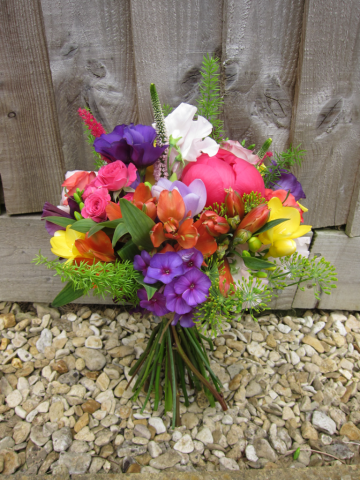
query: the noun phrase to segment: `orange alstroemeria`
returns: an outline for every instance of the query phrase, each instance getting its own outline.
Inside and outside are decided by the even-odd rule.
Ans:
[[[98,231],[89,238],[87,233],[84,239],[79,239],[75,241],[75,245],[81,255],[83,255],[85,258],[94,259],[94,263],[99,261],[109,263],[114,262],[116,258],[114,252],[110,238],[102,231]]]
[[[153,220],[155,220],[157,213],[157,208],[155,202],[156,198],[151,195],[151,189],[143,183],[140,183],[136,189],[133,198],[132,203],[138,208],[143,211],[148,216]]]
[[[218,267],[219,275],[219,289],[223,296],[227,296],[227,294],[230,288],[230,285],[234,285],[235,283],[233,279],[228,261],[225,257],[221,263],[220,263]]]
[[[112,202],[111,202],[107,204],[105,211],[108,218],[111,221],[122,218],[121,210],[119,204]]]
[[[214,237],[209,234],[207,230],[205,225],[202,224],[201,220],[198,220],[194,225],[197,230],[199,236],[196,247],[203,255],[205,259],[209,257],[216,252],[217,248],[217,243]]]
[[[168,244],[165,244],[164,248],[157,253],[161,253],[174,252],[179,250],[175,250],[174,247],[167,243]],[[178,248],[181,249],[181,247]]]
[[[166,234],[165,232],[165,237],[170,238],[177,240],[178,244],[184,249],[192,248],[197,244],[198,238],[198,232],[193,223],[193,219],[188,217],[181,225],[176,234]]]
[[[185,204],[180,193],[176,190],[171,191],[163,190],[160,194],[158,203],[157,212],[158,217],[163,223],[167,222],[171,217],[179,222],[184,218],[185,213]]]

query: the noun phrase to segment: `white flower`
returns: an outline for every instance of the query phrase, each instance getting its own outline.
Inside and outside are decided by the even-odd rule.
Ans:
[[[198,156],[202,153],[206,153],[210,156],[214,156],[218,152],[219,146],[214,140],[208,137],[213,129],[212,124],[202,116],[198,116],[198,119],[194,121],[193,118],[198,108],[182,102],[176,109],[165,118],[165,123],[168,136],[174,139],[181,137],[177,144],[180,150],[183,160],[190,162],[195,162]],[[170,162],[172,163],[177,154],[174,148],[171,153]]]

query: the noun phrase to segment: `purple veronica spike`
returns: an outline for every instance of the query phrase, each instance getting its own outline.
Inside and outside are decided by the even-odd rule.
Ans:
[[[193,310],[187,314],[182,315],[176,314],[175,313],[174,319],[171,324],[174,325],[176,325],[180,319],[180,323],[181,327],[186,328],[190,328],[195,326],[195,324],[193,321]]]
[[[112,132],[108,134],[103,134],[94,140],[94,149],[105,157],[109,163],[120,160],[126,164],[133,163],[139,170],[155,163],[168,146],[154,147],[154,141],[156,137],[156,131],[153,127],[145,125],[135,125],[131,123],[130,125],[117,125]]]
[[[183,299],[181,294],[177,294],[174,289],[174,285],[177,279],[174,279],[170,284],[166,285],[164,292],[166,299],[166,306],[169,310],[178,314],[184,314],[189,313],[192,309]]]
[[[200,269],[201,266],[203,262],[203,255],[200,251],[195,248],[191,248],[189,249],[185,249],[178,252],[176,253],[182,258],[185,269],[185,271],[187,271],[191,268],[196,267]]]
[[[160,281],[165,284],[169,284],[172,280],[175,277],[183,274],[184,270],[183,262],[177,253],[173,252],[168,252],[164,253],[160,253],[156,254],[152,257],[150,261],[150,265],[147,271],[147,276]]]
[[[157,291],[149,301],[147,295],[147,294],[145,289],[140,289],[136,292],[140,300],[140,306],[145,309],[154,313],[160,317],[170,312],[166,307],[166,299],[164,295],[158,292]]]
[[[181,294],[186,303],[191,306],[195,306],[205,301],[209,293],[209,289],[211,285],[211,282],[207,275],[195,268],[189,270],[182,276],[177,280],[174,286],[175,293]]]
[[[147,276],[147,271],[150,264],[151,257],[147,251],[143,250],[140,255],[136,255],[134,258],[133,266],[134,264],[134,269],[137,270],[141,271],[144,277],[145,284],[146,283],[151,284],[156,283],[156,279],[151,278]]]

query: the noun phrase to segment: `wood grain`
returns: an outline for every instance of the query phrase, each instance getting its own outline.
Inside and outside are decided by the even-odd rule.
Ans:
[[[301,142],[303,148],[307,149],[307,157],[301,168],[297,168],[294,172],[300,180],[307,195],[304,203],[309,209],[306,220],[315,227],[342,225],[347,222],[353,190],[360,159],[360,114],[360,3],[356,0],[306,0],[300,60],[295,94],[294,113],[291,128],[291,141],[296,145]]]
[[[2,0],[0,4],[0,67],[1,76],[0,97],[0,123],[1,127],[0,144],[0,171],[4,191],[6,208],[9,214],[15,214],[41,211],[45,201],[56,203],[63,179],[64,168],[61,145],[45,39],[40,1],[36,0]]]
[[[221,57],[222,31],[222,0],[216,0],[169,0],[165,2],[161,0],[131,0],[132,25],[135,59],[137,92],[139,119],[141,123],[151,124],[153,120],[149,90],[150,83],[155,83],[162,104],[168,103],[174,108],[182,102],[194,104],[198,91],[198,86],[200,79],[200,69],[203,56],[207,53],[214,54]]]
[[[317,231],[311,249],[310,258],[320,255],[336,267],[338,279],[337,288],[332,290],[331,295],[321,294],[319,302],[315,299],[311,285],[305,285],[305,291],[303,292],[298,289],[293,303],[293,308],[314,308],[315,306],[324,309],[331,309],[360,310],[360,297],[359,293],[360,277],[360,237],[350,238],[342,231],[326,229]]]
[[[351,237],[360,236],[360,162],[359,164],[359,168],[357,173],[355,185],[351,197],[350,208],[345,231],[348,236]]]
[[[31,262],[41,250],[42,254],[51,259],[57,258],[51,252],[50,237],[45,229],[44,222],[40,220],[40,215],[30,215],[15,217],[10,217],[6,215],[0,215],[0,299],[10,301],[42,302],[49,303],[54,299],[64,286],[59,277],[53,277],[54,272],[43,266],[37,266]],[[76,303],[109,304],[113,304],[111,298],[104,299],[90,296],[79,299]]]
[[[288,145],[290,124],[298,59],[304,0],[275,0],[268,2],[261,0],[224,0],[224,24],[223,63],[225,70],[225,124],[227,133],[232,140],[246,140],[248,145],[255,143],[258,149],[267,138],[273,138],[273,150],[280,152]]]
[[[130,16],[130,0],[117,1],[111,0],[41,0],[52,75],[66,167],[67,170],[81,169],[90,170],[94,168],[94,160],[84,134],[82,123],[77,113],[78,108],[83,108],[88,105],[97,119],[109,133],[117,124],[137,122],[136,91]]]

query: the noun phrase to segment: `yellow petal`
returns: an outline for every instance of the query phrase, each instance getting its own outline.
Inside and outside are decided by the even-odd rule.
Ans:
[[[70,228],[72,226],[70,225],[69,224],[66,228],[66,236],[65,234],[67,245],[71,250],[75,243],[75,240],[79,239],[83,239],[85,238],[85,234],[82,233]]]
[[[294,240],[288,239],[286,240],[279,240],[275,242],[274,243],[270,248],[268,253],[265,257],[272,257],[276,258],[286,256],[292,255],[296,250],[296,244]]]
[[[298,205],[303,212],[308,212],[308,208],[307,208],[299,203],[298,201],[297,203]]]
[[[310,231],[312,227],[308,225],[302,225],[298,227],[298,228],[294,233],[287,237],[288,239],[292,239],[300,237],[304,235]]]

